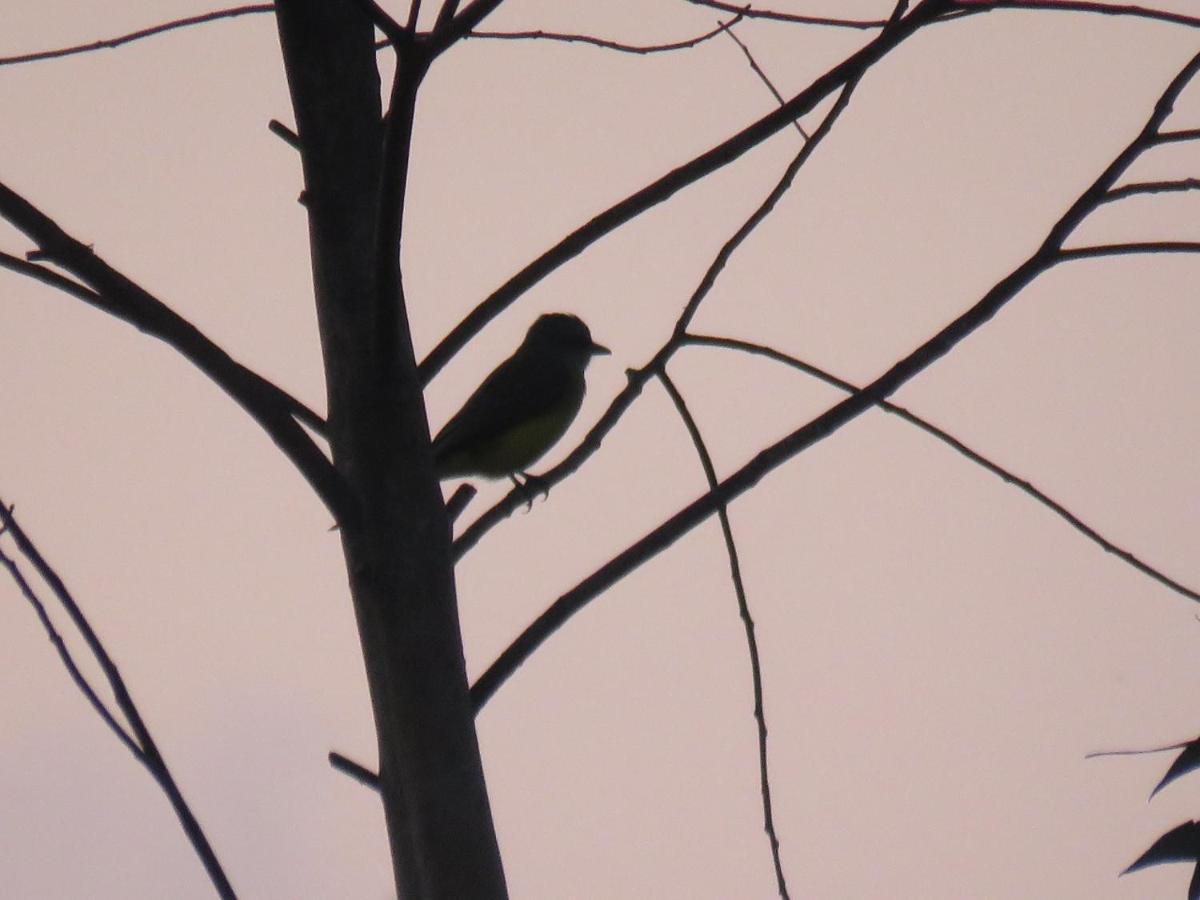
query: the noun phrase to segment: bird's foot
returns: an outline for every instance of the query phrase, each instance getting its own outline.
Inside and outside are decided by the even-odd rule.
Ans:
[[[518,490],[526,497],[526,512],[530,512],[535,498],[540,495],[548,499],[549,489],[549,484],[541,477],[525,472],[520,472],[525,481],[520,481],[515,473],[509,476]]]

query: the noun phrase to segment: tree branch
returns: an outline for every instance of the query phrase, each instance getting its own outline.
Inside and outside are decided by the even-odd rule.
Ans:
[[[639,395],[646,381],[667,362],[680,344],[693,317],[735,251],[770,213],[790,187],[798,171],[817,149],[846,108],[860,79],[860,74],[847,84],[817,129],[785,169],[780,179],[762,202],[719,250],[678,317],[671,336],[643,368],[629,371],[629,382],[580,444],[559,464],[539,477],[550,488],[577,470],[599,447],[603,439]],[[473,522],[454,542],[455,560],[460,559],[496,524],[508,516],[525,501],[525,494],[514,489]]]
[[[540,30],[517,32],[486,32],[474,31],[464,35],[464,39],[521,40],[541,40],[570,43],[581,43],[600,48],[637,55],[646,55],[692,48],[728,31],[743,19],[740,14],[725,22],[720,24],[715,28],[694,37],[664,44],[644,45],[636,45],[596,37],[591,35],[548,32]]]
[[[50,259],[90,287],[90,291],[64,278],[51,276],[41,267],[20,263],[9,254],[0,255],[0,265],[57,287],[167,343],[193,363],[251,415],[304,476],[336,518],[345,514],[348,505],[344,487],[330,461],[292,416],[297,415],[318,431],[323,425],[321,418],[265,379],[235,361],[194,326],[148,292],[104,262],[91,249],[64,232],[54,221],[5,185],[0,182],[0,214],[38,245],[41,257]]]
[[[740,6],[719,0],[685,0],[693,5],[706,7],[724,12],[734,12],[743,14],[746,18],[785,22],[797,24],[865,30],[883,28],[887,23],[887,19],[860,20],[792,14],[745,5]]]
[[[1069,261],[1093,258],[1129,255],[1150,254],[1200,253],[1200,242],[1190,241],[1155,241],[1151,242],[1132,242],[1071,248],[1060,250],[1059,261]]]
[[[721,505],[717,512],[728,557],[731,577],[744,630],[750,664],[753,696],[753,713],[757,727],[760,785],[765,831],[767,835],[779,895],[782,900],[788,900],[789,894],[781,860],[780,844],[774,822],[768,764],[767,727],[765,717],[761,665],[754,621],[750,612],[741,571],[739,558],[726,505]],[[713,462],[698,426],[684,399],[664,367],[657,370],[656,375],[668,394],[690,436],[705,475],[709,490],[715,489],[719,482]]]
[[[1058,516],[1106,552],[1113,555],[1165,587],[1191,600],[1200,602],[1200,593],[1173,579],[1107,538],[1068,509],[1024,478],[1001,466],[941,428],[918,416],[906,408],[885,400],[878,403],[879,408],[919,428],[970,460],[1023,492]],[[860,388],[816,366],[764,345],[737,339],[693,334],[689,333],[685,342],[689,345],[723,348],[761,356],[794,368],[846,393],[856,393]]]
[[[11,535],[17,548],[52,591],[81,635],[108,682],[118,706],[133,732],[133,739],[119,726],[82,677],[45,613],[44,605],[36,597],[12,560],[0,551],[0,560],[17,582],[27,599],[31,602],[72,677],[93,706],[140,763],[144,765],[166,795],[188,838],[218,893],[225,900],[235,900],[235,893],[202,829],[183,796],[144,721],[116,665],[62,580],[40,553],[14,518],[11,507],[0,499],[0,530]]]
[[[1113,4],[1102,2],[1089,2],[1078,0],[990,0],[992,1],[969,4],[983,11],[1008,9],[1091,13],[1114,16],[1131,16],[1193,27],[1200,27],[1200,17],[1171,12],[1154,8],[1128,4]]]
[[[1159,144],[1165,144],[1189,141],[1200,138],[1200,128],[1192,128],[1160,133],[1156,138],[1155,142]]]
[[[184,18],[153,26],[112,38],[98,40],[90,43],[0,58],[0,66],[12,65],[59,58],[91,52],[103,49],[112,49],[139,40],[174,30],[224,19],[228,19],[252,14],[273,13],[275,4],[268,3],[243,6],[220,10]]]
[[[1171,111],[1179,93],[1200,67],[1200,54],[1195,55],[1167,86],[1143,129],[1056,222],[1034,254],[989,290],[979,301],[861,391],[850,396],[761,452],[713,489],[676,513],[557,599],[500,656],[472,687],[472,699],[480,708],[538,647],[593,599],[648,560],[658,555],[724,504],[754,486],[765,475],[810,446],[826,438],[866,410],[880,402],[947,353],[990,319],[1028,284],[1058,261],[1062,242],[1092,210],[1138,155],[1153,144],[1154,136]]]
[[[464,345],[519,296],[551,272],[579,254],[597,240],[636,216],[667,199],[683,188],[730,163],[810,110],[823,98],[856,78],[906,38],[952,7],[950,0],[925,0],[914,11],[891,28],[886,29],[870,43],[827,72],[777,110],[764,116],[737,134],[612,206],[572,232],[509,279],[473,310],[435,347],[421,364],[422,383],[427,384]]]
[[[1183,192],[1200,189],[1200,179],[1194,178],[1175,180],[1133,183],[1112,189],[1102,198],[1101,203],[1109,203],[1132,196],[1145,195],[1173,192]]]

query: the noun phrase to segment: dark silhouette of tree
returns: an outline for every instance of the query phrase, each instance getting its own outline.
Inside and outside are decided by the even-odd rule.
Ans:
[[[699,0],[724,18],[709,30],[668,43],[644,44],[552,31],[496,32],[482,29],[502,0],[447,0],[424,12],[416,0],[400,11],[369,0],[284,0],[199,15],[88,44],[0,59],[0,67],[106,49],[223,18],[272,13],[276,16],[296,128],[274,121],[271,128],[300,152],[328,406],[324,417],[231,356],[146,288],[122,273],[16,189],[0,179],[0,214],[34,245],[26,254],[0,253],[1,266],[61,290],[167,343],[217,384],[267,433],[329,510],[339,529],[378,736],[380,774],[335,753],[333,764],[381,792],[396,888],[405,899],[507,896],[474,723],[475,715],[556,630],[621,579],[715,515],[720,523],[750,659],[764,822],[779,896],[788,897],[785,860],[772,811],[762,668],[728,505],[776,468],[876,407],[929,433],[1055,513],[1078,532],[1168,589],[1197,601],[1196,591],[1134,555],[1027,480],[888,397],[984,325],[1041,274],[1076,261],[1133,254],[1197,253],[1200,243],[1170,239],[1082,245],[1071,240],[1081,224],[1102,205],[1136,196],[1196,190],[1196,178],[1124,182],[1132,165],[1151,149],[1200,137],[1170,117],[1175,103],[1200,70],[1200,52],[1177,72],[1128,143],[1077,195],[1027,256],[936,333],[866,384],[855,385],[772,346],[693,330],[697,310],[742,242],[767,218],[850,104],[856,87],[881,60],[917,33],[1009,9],[1035,10],[1047,16],[1072,12],[1170,23],[1200,33],[1200,17],[1146,7],[1100,3],[926,0],[882,9],[876,18],[841,19]],[[571,454],[541,477],[548,490],[580,469],[649,383],[663,386],[695,446],[708,490],[561,594],[471,686],[467,681],[454,580],[454,563],[530,498],[517,487],[452,537],[452,522],[433,471],[423,390],[457,353],[523,294],[607,235],[720,170],[819,108],[822,114],[777,182],[718,252],[679,314],[672,332],[645,364],[629,370],[627,384]],[[552,41],[636,54],[668,53],[732,36],[778,104],[731,136],[624,197],[566,235],[489,294],[420,361],[413,347],[402,257],[410,157],[424,78],[453,46],[468,39]],[[760,356],[809,374],[844,392],[845,397],[721,478],[686,399],[666,368],[679,350],[699,346]],[[220,896],[234,897],[234,889],[184,799],[114,665],[65,586],[5,506],[0,515],[18,553],[0,557],[47,629],[73,678],[102,718],[166,792]],[[734,30],[744,20],[771,21],[781,28],[837,28],[860,37],[858,47],[795,94],[780,91]],[[22,574],[15,556],[24,556],[87,639],[117,699],[123,724],[88,683],[46,614],[36,586]],[[1193,829],[1186,829],[1187,848],[1150,852],[1131,867],[1195,856]],[[381,85],[382,59],[394,61],[389,83]]]

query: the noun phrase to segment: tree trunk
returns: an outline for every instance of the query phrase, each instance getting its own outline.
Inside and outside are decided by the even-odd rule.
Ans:
[[[412,66],[393,91],[393,127],[390,171],[383,171],[384,138],[372,24],[359,6],[348,0],[279,0],[277,18],[302,153],[315,291],[329,400],[329,435],[334,461],[354,500],[352,513],[339,523],[369,684],[378,739],[382,794],[397,887],[403,900],[505,898],[504,878],[489,807],[465,673],[450,554],[450,530],[432,465],[427,424],[401,287],[398,238],[412,112],[424,65]],[[381,218],[398,236],[380,252]]]

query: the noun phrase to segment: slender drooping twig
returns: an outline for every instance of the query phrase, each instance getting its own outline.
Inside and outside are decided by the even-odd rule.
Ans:
[[[768,764],[768,732],[765,715],[764,696],[760,658],[754,623],[750,610],[741,571],[740,561],[728,513],[727,507],[720,506],[717,513],[729,561],[730,574],[745,635],[751,674],[754,716],[757,728],[760,784],[765,831],[768,838],[779,896],[784,900],[788,900],[789,894],[781,860],[780,844],[774,820]],[[703,470],[709,489],[715,488],[719,482],[713,462],[698,426],[683,397],[665,369],[661,367],[656,374],[676,409],[692,441]]]
[[[879,408],[919,428],[993,474],[1017,488],[1054,513],[1102,549],[1169,589],[1191,600],[1200,602],[1200,593],[1163,573],[1112,541],[1026,479],[1001,466],[945,430],[916,415],[906,408],[887,401],[878,404]],[[799,370],[847,393],[859,391],[858,387],[816,366],[764,345],[737,339],[688,333],[686,344],[724,348],[761,356]]]
[[[236,895],[201,827],[184,798],[143,719],[117,667],[83,612],[57,573],[44,558],[15,519],[10,506],[0,499],[0,529],[11,536],[17,548],[53,593],[82,637],[108,682],[118,707],[129,725],[132,736],[117,724],[110,714],[101,713],[102,718],[118,735],[137,760],[143,764],[165,794],[215,888],[223,900],[235,900]],[[54,642],[56,633],[44,612],[44,606],[35,596],[24,578],[18,578],[17,584],[35,609]],[[93,706],[103,705],[90,687],[83,692]],[[17,566],[1,553],[10,574],[18,574]],[[79,669],[68,663],[68,670],[78,686],[82,677],[76,678]],[[60,637],[55,643],[60,647],[60,656],[66,651]]]
[[[274,3],[249,5],[219,10],[166,22],[115,37],[72,46],[0,58],[0,66],[19,64],[59,58],[119,47],[145,38],[196,25],[253,14],[273,13]]]
[[[476,707],[481,707],[538,647],[590,602],[643,563],[656,556],[722,506],[757,484],[766,474],[809,447],[827,437],[887,397],[946,354],[993,317],[1038,276],[1060,262],[1063,243],[1140,154],[1150,147],[1182,90],[1200,68],[1199,53],[1180,70],[1161,95],[1144,127],[1054,224],[1033,254],[985,293],[980,300],[864,388],[765,449],[707,493],[689,504],[618,554],[555,601],[515,639],[471,688]]]
[[[566,43],[580,43],[607,50],[636,55],[651,55],[696,47],[723,33],[727,33],[744,18],[739,14],[708,31],[691,38],[659,44],[632,44],[590,35],[550,32],[541,30],[512,32],[474,31],[465,36],[468,40],[485,39],[510,41],[537,40]]]
[[[1152,7],[1095,0],[1091,3],[1086,0],[993,0],[986,5],[991,9],[1000,10],[1029,10],[1089,13],[1111,16],[1134,17],[1193,27],[1200,27],[1200,17],[1158,9]]]

